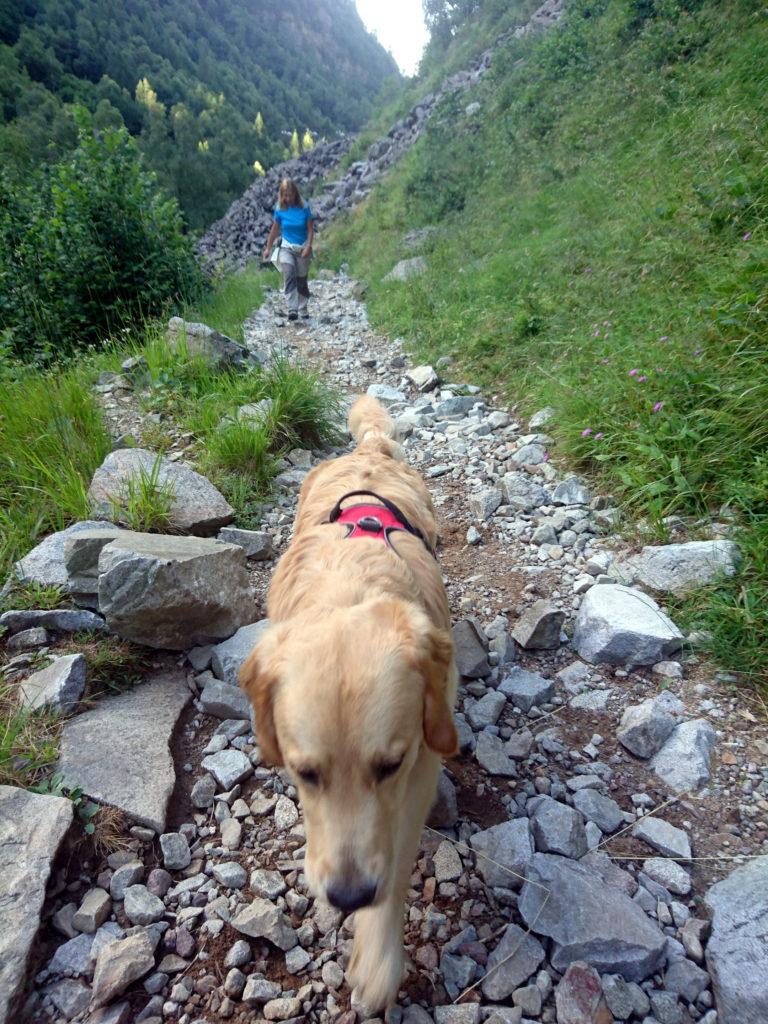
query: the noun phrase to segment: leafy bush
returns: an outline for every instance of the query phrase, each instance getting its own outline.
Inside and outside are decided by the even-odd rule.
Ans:
[[[159,313],[172,298],[180,299],[201,288],[201,279],[175,202],[159,193],[154,176],[144,169],[135,144],[123,128],[93,132],[87,112],[79,111],[79,142],[72,156],[51,169],[40,169],[26,185],[13,184],[7,177],[0,178],[0,331],[16,356],[26,359],[49,360],[103,340],[107,335],[126,324]]]

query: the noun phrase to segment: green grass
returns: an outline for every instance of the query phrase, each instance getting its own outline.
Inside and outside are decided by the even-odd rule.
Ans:
[[[113,497],[110,503],[110,520],[133,531],[142,532],[170,532],[171,514],[175,498],[175,490],[170,481],[161,481],[162,455],[158,454],[150,470],[140,467],[137,475],[127,481],[124,491],[119,495]]]
[[[557,408],[552,456],[590,473],[634,517],[643,517],[663,536],[665,515],[714,515],[726,504],[741,518],[745,565],[737,581],[701,596],[714,614],[729,621],[728,646],[753,679],[768,681],[768,630],[755,630],[754,608],[766,604],[766,565],[759,553],[768,494],[768,206],[768,15],[754,1],[646,4],[631,0],[572,0],[562,29],[507,44],[480,88],[445,101],[420,140],[364,205],[329,231],[330,260],[345,262],[366,281],[372,323],[409,339],[420,360],[452,354],[463,377],[500,389],[524,417],[545,404]],[[427,246],[428,272],[404,285],[382,280],[404,251],[403,234],[428,223],[441,228]],[[474,98],[484,105],[471,124],[463,109]]]
[[[205,323],[231,338],[242,343],[243,339],[243,321],[262,304],[265,285],[268,280],[269,271],[262,271],[256,266],[250,266],[244,270],[218,279],[201,302],[186,307],[183,312],[184,318],[189,321]]]
[[[60,730],[60,720],[53,714],[47,711],[31,712],[20,709],[16,697],[16,687],[12,684],[3,684],[0,688],[0,785],[30,786],[41,780],[55,762],[58,755],[58,738]]]

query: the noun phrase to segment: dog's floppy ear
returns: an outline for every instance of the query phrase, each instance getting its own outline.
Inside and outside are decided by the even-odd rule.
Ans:
[[[443,630],[430,626],[425,653],[420,660],[419,668],[425,683],[423,723],[424,736],[427,746],[436,753],[446,756],[452,756],[458,752],[458,739],[452,710],[448,704],[447,691],[448,674],[453,656],[453,644],[450,634]]]
[[[248,696],[253,707],[258,743],[264,761],[269,765],[280,766],[284,764],[275,727],[273,706],[277,676],[271,664],[269,638],[265,636],[251,653],[239,671],[239,684]]]

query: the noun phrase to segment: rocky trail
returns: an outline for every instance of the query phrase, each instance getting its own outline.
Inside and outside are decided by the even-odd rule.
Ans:
[[[406,915],[407,974],[390,1021],[411,1024],[612,1024],[757,1024],[768,1019],[768,741],[765,723],[663,612],[664,596],[730,570],[737,552],[715,523],[709,540],[676,544],[636,550],[611,533],[616,515],[609,498],[561,470],[546,426],[557,411],[543,410],[527,423],[478,388],[452,381],[451,366],[413,367],[401,344],[372,332],[352,279],[323,272],[313,285],[312,320],[297,326],[285,321],[276,291],[245,325],[250,351],[287,354],[313,365],[346,399],[366,390],[382,399],[397,420],[407,458],[430,482],[442,531],[439,555],[451,601],[461,686],[456,708],[462,751],[447,767],[414,870]],[[59,767],[70,787],[117,811],[109,853],[86,840],[72,800],[0,786],[0,1020],[97,1024],[286,1021],[351,1023],[358,1018],[343,978],[354,924],[309,894],[302,875],[303,826],[296,793],[285,774],[262,765],[236,672],[263,630],[263,600],[275,559],[287,543],[301,479],[327,452],[291,451],[277,479],[277,497],[257,531],[235,530],[221,495],[183,459],[188,440],[179,434],[163,466],[177,488],[173,514],[183,535],[135,534],[104,523],[98,495],[136,468],[136,449],[115,449],[93,480],[94,519],[48,539],[19,564],[23,577],[67,585],[76,603],[71,609],[7,612],[3,677],[20,683],[26,702],[74,713],[63,721]],[[142,684],[93,699],[83,658],[71,646],[89,630],[96,637],[130,640],[148,649]],[[114,434],[140,427],[139,380],[100,385]],[[54,660],[40,669],[41,650]]]

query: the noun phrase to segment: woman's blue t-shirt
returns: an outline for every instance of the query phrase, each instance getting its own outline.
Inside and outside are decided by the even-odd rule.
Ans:
[[[280,225],[283,239],[290,244],[302,245],[307,242],[308,232],[308,221],[314,219],[310,206],[307,204],[300,207],[294,206],[284,209],[276,208],[274,214],[275,221]]]

